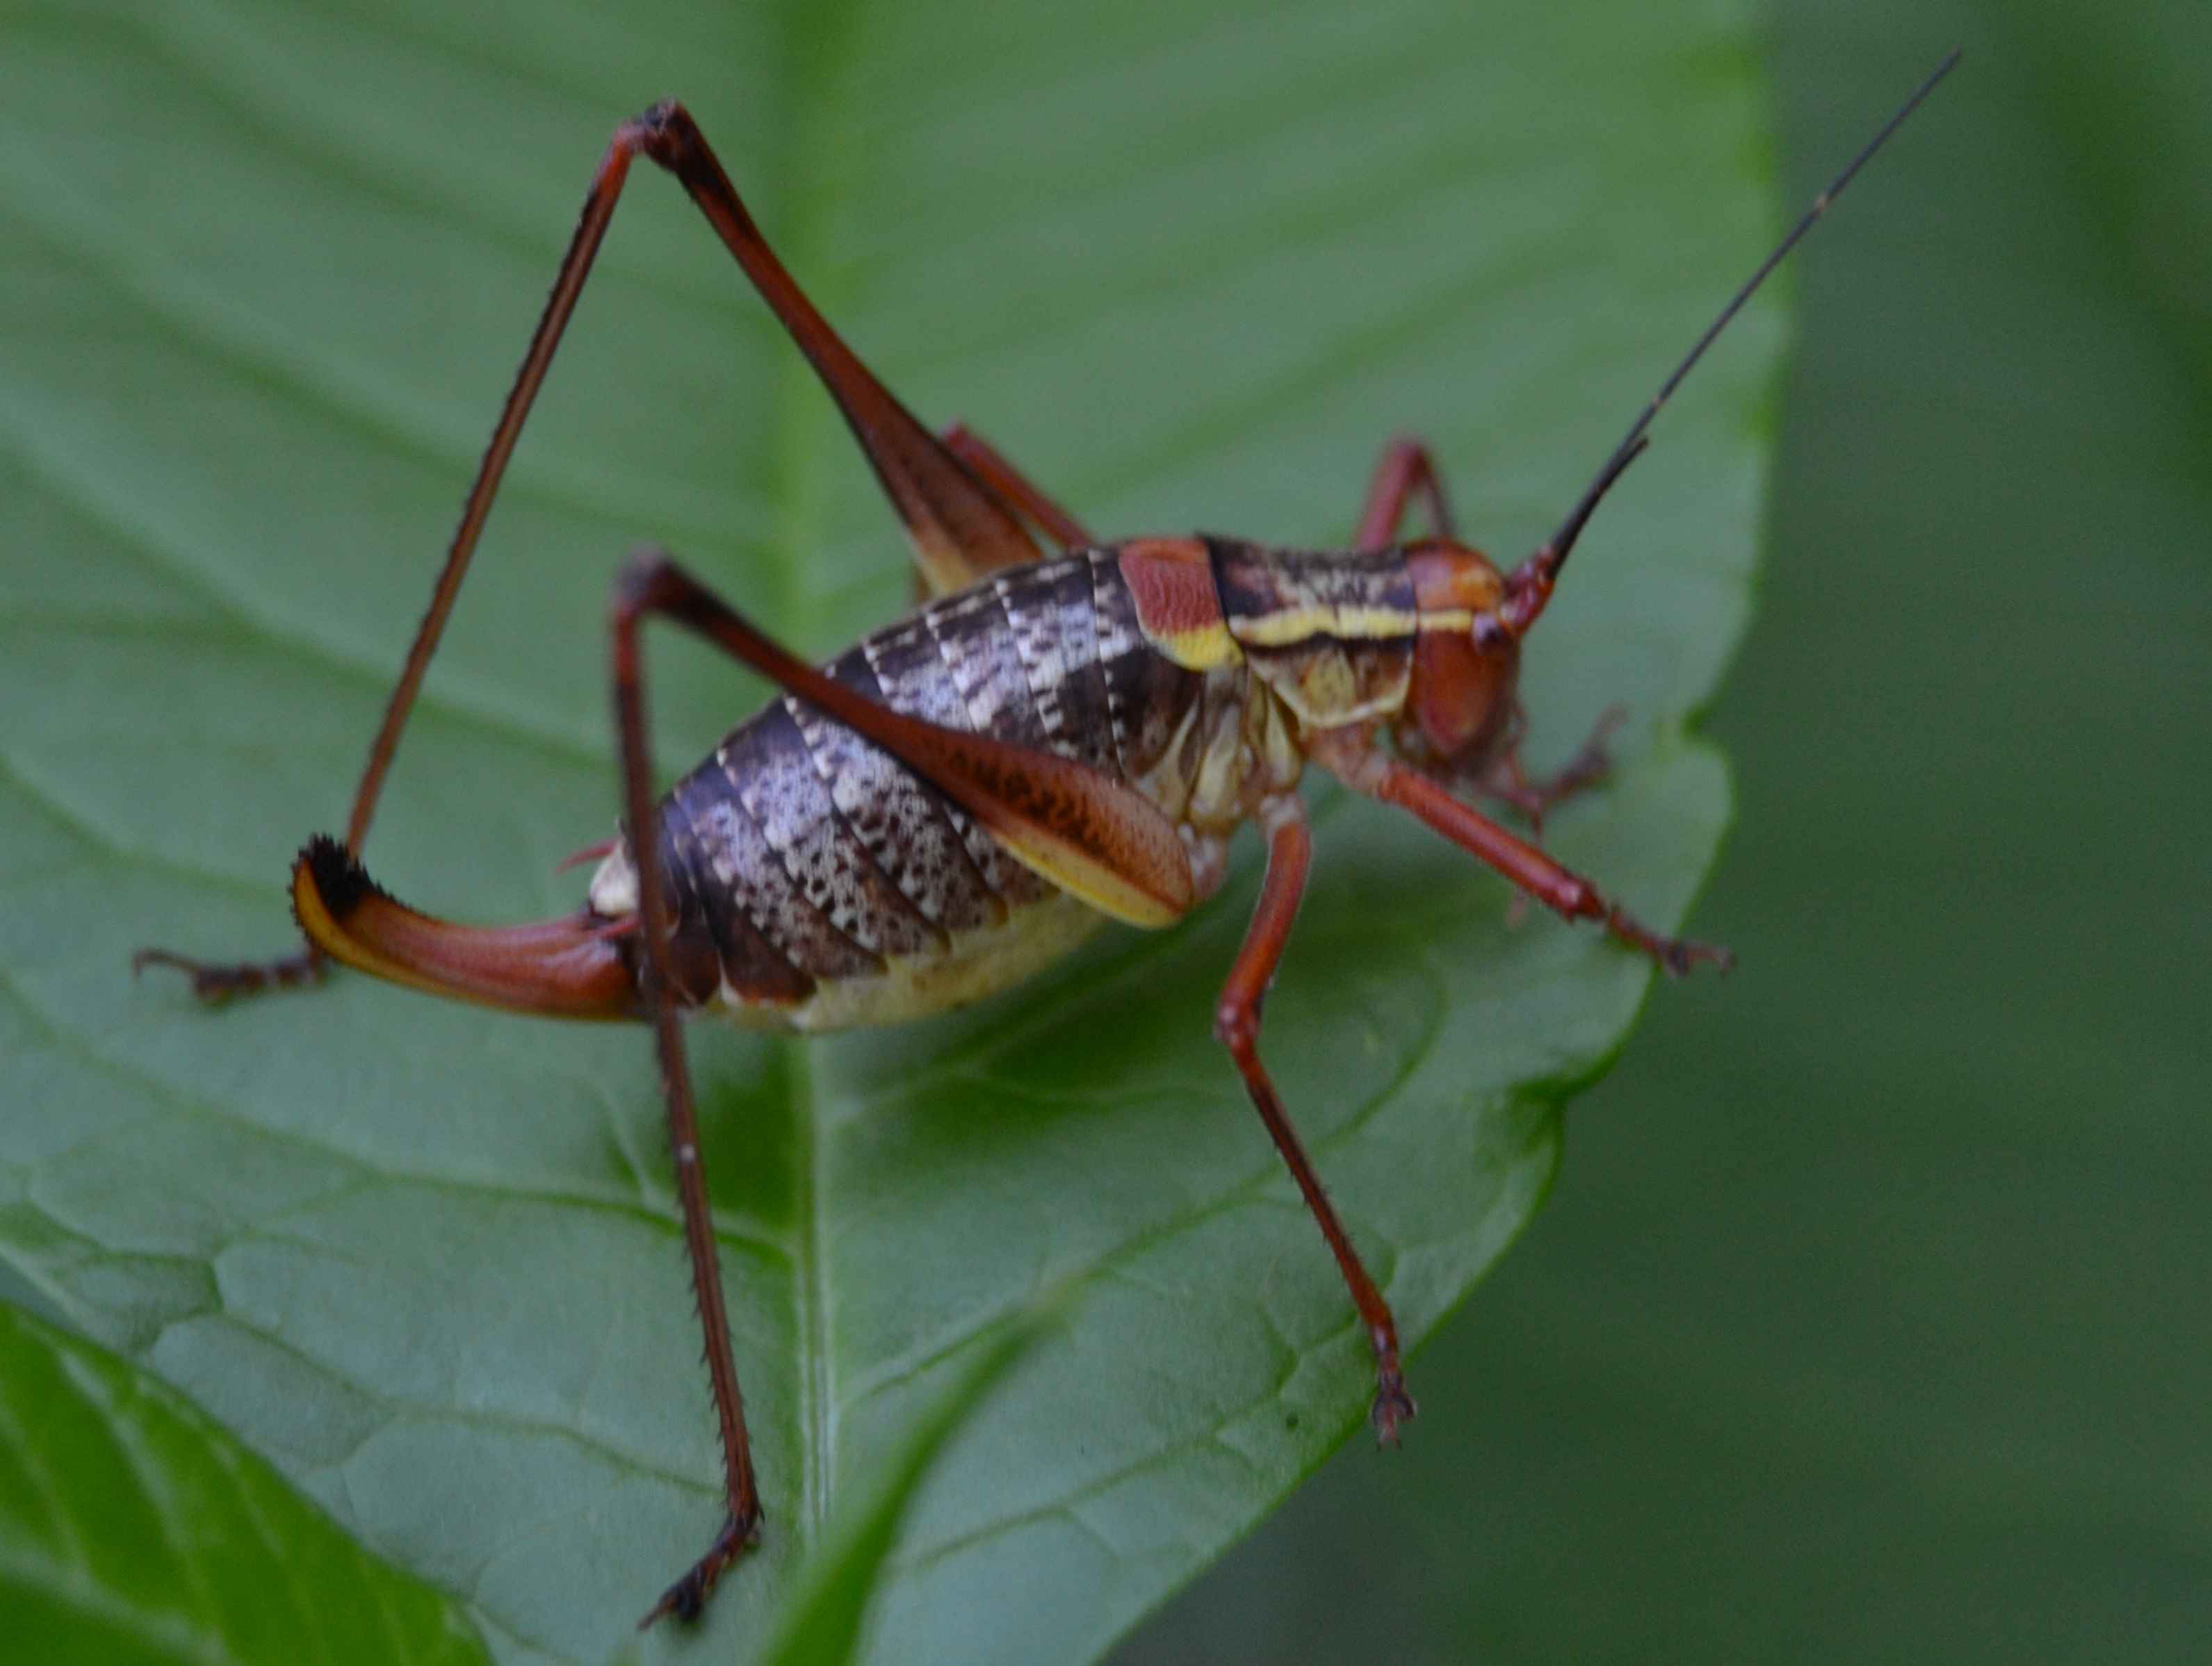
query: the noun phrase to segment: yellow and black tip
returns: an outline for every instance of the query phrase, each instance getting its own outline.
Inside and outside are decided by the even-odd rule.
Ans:
[[[292,872],[292,904],[300,928],[325,954],[348,966],[426,992],[508,1009],[557,1017],[619,1019],[640,1015],[635,976],[619,922],[603,919],[586,910],[553,920],[509,927],[471,927],[435,919],[402,905],[376,883],[340,840],[318,834],[300,851]]]

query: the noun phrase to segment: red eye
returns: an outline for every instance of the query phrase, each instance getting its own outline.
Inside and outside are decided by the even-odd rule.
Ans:
[[[1467,630],[1423,630],[1417,645],[1407,708],[1430,751],[1442,758],[1462,759],[1476,752],[1498,731],[1510,711],[1517,663],[1515,645],[1500,633],[1498,647],[1486,652]]]
[[[1480,552],[1446,539],[1432,539],[1408,547],[1405,555],[1424,622],[1418,640],[1407,711],[1430,753],[1439,757],[1459,760],[1476,752],[1498,733],[1510,708],[1517,665],[1517,646],[1494,614],[1504,591],[1498,572]]]

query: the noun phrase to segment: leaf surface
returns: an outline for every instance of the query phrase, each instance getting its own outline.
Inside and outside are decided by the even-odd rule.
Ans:
[[[464,489],[609,129],[656,95],[684,94],[803,283],[917,410],[974,422],[1092,524],[1115,535],[1206,527],[1313,545],[1343,540],[1381,443],[1411,429],[1438,447],[1470,535],[1509,558],[1538,540],[1772,232],[1747,7],[1709,7],[1694,27],[1595,2],[1501,21],[1440,4],[1002,9],[973,17],[790,5],[617,17],[583,8],[28,7],[0,64],[0,1256],[41,1304],[185,1389],[385,1556],[459,1597],[505,1660],[599,1660],[714,1526],[716,1461],[645,1034],[486,1015],[354,978],[212,1015],[125,962],[145,942],[219,956],[283,948],[285,864],[307,832],[336,825]],[[705,1633],[717,1656],[752,1651],[836,1502],[874,1482],[996,1319],[1062,1286],[1070,1310],[921,1486],[881,1591],[878,1636],[945,1659],[1083,1658],[1249,1528],[1360,1422],[1372,1376],[1337,1275],[1209,1029],[1255,886],[1249,848],[1225,894],[1182,930],[1116,932],[1021,991],[942,1021],[799,1046],[694,1027],[709,1173],[770,1522],[759,1554],[716,1595]],[[371,867],[418,906],[489,921],[565,910],[580,888],[553,866],[613,821],[602,615],[621,552],[659,539],[806,650],[830,652],[910,594],[897,536],[830,405],[677,192],[648,169],[635,179],[499,507],[369,843]],[[1619,1048],[1650,978],[1642,963],[1544,917],[1513,929],[1500,882],[1379,808],[1316,793],[1316,882],[1268,1009],[1266,1053],[1316,1159],[1410,1339],[1426,1335],[1527,1223],[1557,1166],[1559,1103]],[[1612,701],[1633,713],[1613,785],[1554,820],[1550,845],[1662,924],[1684,914],[1729,815],[1721,760],[1686,732],[1744,623],[1781,309],[1765,299],[1701,371],[1579,550],[1529,658],[1534,764],[1566,756]],[[688,763],[759,697],[730,669],[656,638],[653,668],[663,763]]]
[[[415,1580],[378,1564],[276,1473],[165,1384],[112,1355],[12,1308],[0,1307],[0,1602],[11,1657],[52,1666],[77,1663],[220,1666],[279,1660],[376,1663],[376,1666],[462,1666],[487,1657],[457,1607]]]
[[[988,1336],[978,1338],[969,1369],[927,1415],[915,1419],[904,1449],[884,1465],[870,1497],[863,1488],[833,1517],[818,1551],[809,1559],[787,1602],[766,1657],[769,1666],[835,1666],[856,1657],[872,1598],[884,1583],[882,1576],[902,1519],[919,1485],[945,1448],[1036,1338],[1042,1318],[1039,1313],[1018,1313]]]

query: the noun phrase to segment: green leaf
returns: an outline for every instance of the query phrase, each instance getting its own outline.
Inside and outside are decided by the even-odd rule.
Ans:
[[[165,1384],[101,1349],[0,1305],[0,1609],[11,1658],[58,1666],[71,1663],[240,1663],[294,1660],[458,1663],[487,1657],[464,1618],[450,1602],[369,1557],[278,1475]]]
[[[770,1666],[836,1666],[855,1657],[869,1603],[892,1549],[900,1524],[921,1481],[964,1421],[969,1420],[1010,1368],[1036,1340],[1042,1322],[1037,1315],[1018,1314],[983,1346],[966,1374],[945,1394],[940,1405],[915,1423],[904,1449],[884,1465],[872,1497],[862,1496],[841,1508],[827,1527],[820,1549],[805,1563],[764,1657]]]
[[[1436,443],[1472,536],[1509,555],[1538,540],[1772,232],[1749,6],[1710,5],[1692,24],[1595,0],[1500,21],[1449,4],[1023,9],[514,9],[463,19],[428,0],[360,9],[228,0],[204,7],[27,8],[0,62],[0,1253],[53,1310],[185,1389],[382,1554],[459,1597],[504,1658],[601,1659],[715,1525],[717,1465],[645,1036],[484,1015],[355,978],[213,1015],[125,961],[143,942],[221,956],[284,947],[283,871],[304,834],[336,825],[473,464],[612,122],[662,93],[684,94],[804,282],[918,410],[971,420],[1095,524],[1115,534],[1206,526],[1314,544],[1343,538],[1382,441],[1409,429]],[[874,1483],[999,1318],[1064,1284],[1071,1309],[916,1497],[878,1611],[902,1651],[981,1661],[1091,1655],[1259,1519],[1361,1421],[1372,1376],[1339,1279],[1209,1029],[1254,887],[1249,848],[1224,894],[1181,930],[1119,932],[1021,991],[946,1021],[802,1046],[696,1029],[708,1171],[770,1521],[760,1550],[715,1595],[704,1637],[719,1655],[754,1647],[836,1505]],[[826,651],[904,605],[901,545],[834,411],[677,191],[648,168],[634,183],[499,507],[369,843],[375,870],[419,906],[474,919],[527,918],[574,906],[556,861],[612,824],[603,607],[620,553],[661,539],[805,648]],[[1266,1052],[1322,1172],[1410,1339],[1425,1336],[1527,1224],[1557,1166],[1559,1103],[1618,1050],[1650,979],[1643,963],[1546,917],[1514,927],[1504,885],[1401,817],[1318,793],[1316,883],[1269,1008]],[[1688,732],[1744,622],[1781,310],[1767,298],[1701,369],[1579,551],[1527,669],[1534,764],[1565,757],[1612,701],[1632,712],[1614,783],[1555,819],[1551,845],[1662,924],[1683,917],[1729,815],[1724,766]],[[655,642],[659,740],[672,770],[748,711],[758,690],[686,644]]]

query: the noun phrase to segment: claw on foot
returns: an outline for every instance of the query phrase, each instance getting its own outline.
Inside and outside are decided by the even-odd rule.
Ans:
[[[639,1630],[647,1629],[665,1615],[688,1624],[699,1620],[705,1601],[719,1578],[737,1558],[757,1542],[761,1517],[757,1509],[747,1517],[729,1516],[706,1554],[664,1592],[654,1606],[639,1622]]]
[[[1583,748],[1554,774],[1540,779],[1531,779],[1522,769],[1516,747],[1509,750],[1482,790],[1519,811],[1529,827],[1532,837],[1541,838],[1545,816],[1551,809],[1604,780],[1613,769],[1609,745],[1612,734],[1626,720],[1626,707],[1616,703],[1602,713]]]
[[[1606,917],[1607,928],[1619,940],[1650,956],[1669,977],[1684,978],[1700,962],[1710,963],[1723,974],[1732,968],[1735,960],[1732,952],[1723,947],[1685,939],[1662,937],[1615,906]]]
[[[131,960],[134,976],[153,965],[185,972],[195,997],[210,1004],[220,1004],[235,997],[255,994],[269,989],[299,987],[320,982],[325,971],[325,957],[313,947],[290,956],[259,962],[215,963],[201,961],[155,948],[138,950]]]
[[[1656,952],[1656,956],[1669,976],[1679,978],[1686,976],[1696,964],[1702,962],[1711,964],[1723,975],[1732,968],[1735,961],[1733,953],[1725,948],[1688,940],[1668,939],[1662,941]]]
[[[1401,1373],[1393,1366],[1378,1370],[1378,1386],[1370,1409],[1370,1421],[1376,1431],[1378,1446],[1397,1445],[1400,1425],[1417,1415],[1417,1406],[1405,1388]]]

